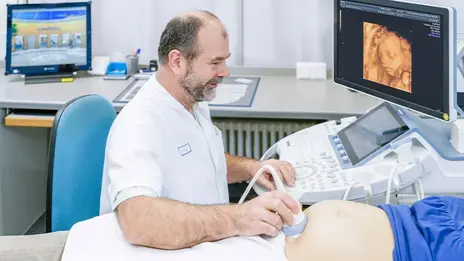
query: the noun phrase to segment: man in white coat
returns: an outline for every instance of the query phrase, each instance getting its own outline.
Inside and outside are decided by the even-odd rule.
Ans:
[[[230,74],[225,60],[230,56],[228,35],[224,26],[214,14],[204,11],[196,11],[183,14],[170,20],[162,34],[158,49],[160,68],[118,115],[109,134],[106,151],[101,202],[101,215],[115,210],[125,238],[133,244],[163,249],[179,249],[193,246],[202,242],[214,241],[233,236],[267,235],[276,236],[284,224],[293,224],[293,214],[298,213],[300,206],[287,194],[274,190],[269,173],[261,176],[258,182],[272,191],[239,205],[229,205],[228,184],[250,180],[264,162],[230,155],[224,152],[221,131],[213,125],[207,102],[215,98],[216,89],[223,78]],[[264,163],[274,166],[285,183],[293,185],[296,172],[289,163],[277,160],[269,160]]]

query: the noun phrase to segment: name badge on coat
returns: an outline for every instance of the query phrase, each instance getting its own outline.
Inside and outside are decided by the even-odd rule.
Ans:
[[[179,147],[178,148],[179,154],[182,156],[184,156],[188,154],[192,151],[191,147],[189,143],[186,144]]]

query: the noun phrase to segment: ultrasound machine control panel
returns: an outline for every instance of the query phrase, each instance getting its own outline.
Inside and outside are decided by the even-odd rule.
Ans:
[[[439,163],[436,158],[440,156],[440,134],[431,127],[424,129],[417,117],[388,103],[384,103],[357,119],[352,117],[342,119],[339,123],[332,121],[310,127],[288,136],[281,140],[268,150],[262,159],[274,157],[290,162],[296,169],[296,182],[294,187],[286,186],[287,190],[304,204],[310,204],[327,199],[346,199],[351,200],[364,199],[370,196],[393,193],[413,184],[430,173],[440,171]],[[255,185],[254,189],[259,195],[265,191],[261,186]]]

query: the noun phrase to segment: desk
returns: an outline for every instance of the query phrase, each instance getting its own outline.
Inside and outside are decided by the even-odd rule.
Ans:
[[[126,88],[131,81],[105,80],[101,77],[77,77],[73,83],[57,83],[26,85],[20,76],[2,76],[0,78],[0,117],[6,119],[0,128],[0,201],[0,235],[24,233],[45,210],[48,163],[49,132],[55,112],[69,100],[87,94],[98,94],[112,101]],[[380,103],[375,99],[334,85],[330,80],[324,81],[296,80],[295,69],[231,68],[231,75],[242,76],[261,76],[260,84],[254,99],[253,105],[249,108],[211,107],[212,118],[241,118],[323,120],[332,120],[347,116],[358,116]],[[115,111],[120,111],[123,105],[114,103]]]
[[[231,75],[259,76],[261,80],[253,104],[250,108],[236,107],[222,107],[211,106],[211,117],[220,117],[296,119],[319,119],[323,120],[338,119],[345,116],[362,115],[368,109],[380,103],[375,99],[358,93],[352,92],[342,87],[336,85],[330,80],[296,80],[294,69],[253,69],[231,68]],[[0,76],[0,108],[7,109],[56,110],[68,101],[79,96],[87,94],[98,94],[112,101],[128,86],[131,80],[105,80],[101,77],[88,77],[76,78],[74,82],[59,84],[55,83],[45,84],[25,85],[22,78],[15,76]],[[122,108],[122,104],[114,104],[115,108],[118,112]]]

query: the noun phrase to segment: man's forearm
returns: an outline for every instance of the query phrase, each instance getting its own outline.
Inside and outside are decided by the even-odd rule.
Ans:
[[[183,203],[162,198],[156,198],[139,196],[129,199],[125,201],[117,208],[117,212],[120,226],[126,239],[133,244],[162,249],[180,249],[190,247],[203,242],[210,242],[237,235],[237,229],[234,222],[233,216],[234,206],[223,205],[211,206],[197,206]]]
[[[259,160],[251,159],[238,156],[234,156],[226,153],[227,171],[227,177],[228,183],[232,183],[245,181],[251,179],[255,173],[252,172],[256,169],[256,164],[259,164]]]

